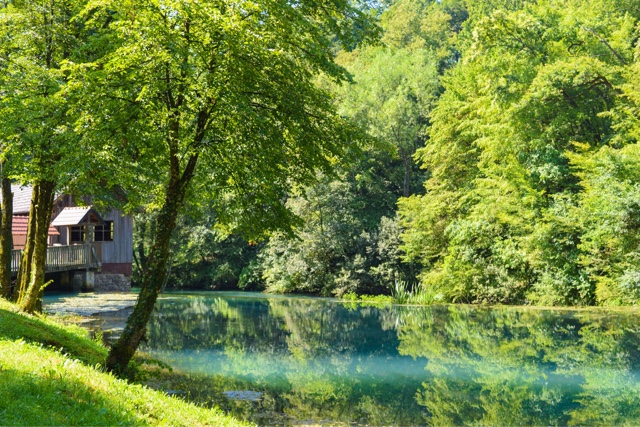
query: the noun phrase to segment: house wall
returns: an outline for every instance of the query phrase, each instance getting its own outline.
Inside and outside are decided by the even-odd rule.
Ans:
[[[97,254],[102,261],[102,268],[100,272],[82,270],[73,272],[67,271],[57,273],[57,278],[62,286],[72,286],[74,282],[80,280],[82,285],[97,291],[126,291],[130,290],[133,256],[133,218],[129,216],[124,216],[121,211],[112,210],[103,215],[104,220],[113,221],[114,233],[114,238],[112,242],[95,242],[94,246]],[[31,192],[31,187],[20,187],[12,185],[12,190],[14,194],[14,215],[27,215],[29,211]],[[71,195],[60,195],[55,201],[52,213],[52,221],[66,207],[78,206]],[[49,236],[49,245],[69,245],[71,237],[70,227],[65,226],[58,227],[59,236]],[[14,249],[23,249],[26,241],[26,234],[13,234]],[[85,205],[92,203],[91,197],[83,198]],[[80,285],[71,288],[75,291],[80,290]]]
[[[14,234],[13,236],[12,234],[13,244],[13,249],[17,250],[21,250],[25,248],[24,247],[26,243],[26,235],[20,235]]]
[[[12,234],[13,246],[13,250],[23,250],[26,244],[26,240],[27,236],[23,234]],[[48,245],[50,246],[58,243],[58,236],[48,236]]]
[[[74,202],[73,197],[69,195],[62,195],[57,198],[54,204],[52,219],[56,218],[65,207],[69,207],[76,206]],[[57,243],[63,245],[70,245],[70,227],[66,226],[57,227],[60,234],[57,238]]]
[[[132,275],[133,249],[133,220],[131,216],[126,216],[120,211],[115,209],[106,213],[102,218],[106,221],[113,221],[114,237],[113,241],[109,242],[101,242],[102,265],[101,272],[108,273]]]
[[[58,237],[58,243],[62,245],[69,245],[69,227],[67,226],[60,226],[62,227],[57,227],[60,234]]]

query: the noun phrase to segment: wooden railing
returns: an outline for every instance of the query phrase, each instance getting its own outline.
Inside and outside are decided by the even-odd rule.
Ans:
[[[101,264],[94,247],[90,244],[78,244],[80,245],[62,246],[51,246],[47,248],[46,259],[46,272],[53,272],[73,270],[89,268],[98,268]],[[13,250],[11,267],[13,275],[18,273],[22,250]]]
[[[22,251],[20,250],[13,250],[12,253],[11,270],[12,274],[17,274],[17,273],[19,269],[21,255]]]

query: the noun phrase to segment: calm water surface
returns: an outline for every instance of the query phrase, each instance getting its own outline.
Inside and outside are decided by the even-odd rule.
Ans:
[[[268,296],[259,293],[167,293],[159,300],[142,349],[186,373],[185,381],[171,392],[186,393],[198,401],[214,404],[243,418],[262,424],[438,425],[640,425],[640,313],[596,310],[573,311],[457,306],[408,307],[404,306],[366,307],[315,298]],[[128,311],[99,315],[104,327],[112,328],[128,316]]]

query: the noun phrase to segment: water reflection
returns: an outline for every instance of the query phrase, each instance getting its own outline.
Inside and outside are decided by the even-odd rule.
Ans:
[[[311,299],[188,296],[161,300],[156,315],[148,327],[148,343],[145,350],[181,369],[196,373],[215,374],[217,383],[229,381],[230,385],[219,388],[228,390],[243,387],[262,392],[264,397],[258,405],[247,401],[243,414],[256,421],[255,415],[281,413],[291,422],[304,421],[396,425],[423,425],[427,414],[415,399],[415,393],[425,379],[424,368],[426,360],[398,354],[399,340],[395,329],[381,329],[384,312],[374,308],[349,309],[338,303]]]
[[[328,300],[220,294],[174,294],[161,299],[149,327],[145,350],[193,375],[185,386],[194,398],[218,404],[238,415],[263,424],[295,424],[303,422],[384,425],[632,425],[640,424],[640,324],[637,312],[531,310],[514,308],[493,309],[461,306],[407,307],[356,307]],[[253,399],[231,400],[227,397],[248,396]],[[251,390],[260,394],[234,393]]]
[[[638,362],[640,340],[637,314],[596,311],[561,312],[515,309],[482,309],[467,307],[436,307],[405,317],[405,324],[400,330],[400,353],[428,357],[427,370],[433,374],[433,380],[423,383],[417,396],[418,402],[429,410],[431,425],[505,424],[510,425],[635,425],[640,421],[640,397]]]

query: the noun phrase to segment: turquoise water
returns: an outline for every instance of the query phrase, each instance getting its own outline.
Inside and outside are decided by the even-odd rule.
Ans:
[[[635,312],[592,310],[545,310],[521,308],[484,308],[465,306],[410,307],[406,306],[364,307],[328,299],[274,296],[240,293],[173,293],[160,298],[142,349],[188,374],[172,393],[187,394],[197,401],[218,406],[259,424],[436,425],[640,425],[640,315]]]

